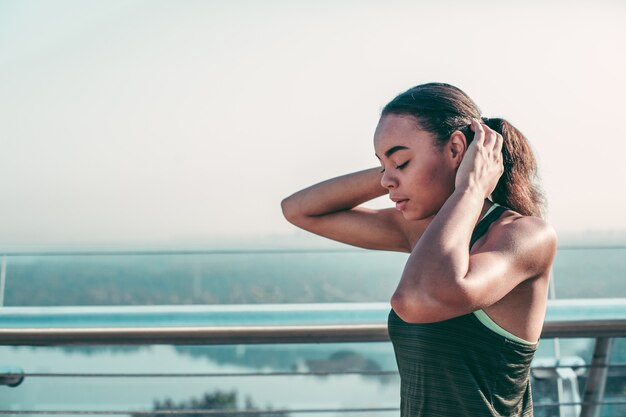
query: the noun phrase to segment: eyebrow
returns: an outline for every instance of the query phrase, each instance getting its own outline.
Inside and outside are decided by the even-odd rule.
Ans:
[[[395,146],[387,150],[384,154],[387,158],[388,158],[396,152],[402,150],[408,150],[409,148],[405,146],[397,145],[399,146]],[[378,155],[375,154],[375,156],[379,159]]]

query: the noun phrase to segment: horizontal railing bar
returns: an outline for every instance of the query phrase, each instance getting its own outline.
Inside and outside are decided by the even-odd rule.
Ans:
[[[626,400],[606,400],[608,401],[592,402],[583,402],[585,401],[577,402],[562,402],[540,403],[533,403],[533,408],[538,408],[560,406],[567,406],[590,405],[626,405]]]
[[[352,370],[354,371],[319,371],[297,372],[288,371],[282,372],[244,372],[222,373],[57,373],[53,372],[43,373],[32,373],[28,372],[12,373],[0,372],[0,377],[8,377],[18,375],[24,377],[32,377],[73,378],[182,378],[195,377],[199,378],[212,377],[265,377],[288,376],[334,376],[353,375],[376,376],[394,376],[398,375],[398,370],[378,371]],[[570,366],[566,365],[554,366],[532,366],[532,370],[549,370],[569,368],[583,369],[596,368],[607,368],[610,370],[626,370],[626,364],[619,364],[604,366],[590,365],[574,365]]]
[[[86,378],[161,378],[165,377],[169,378],[208,377],[265,377],[288,376],[333,376],[354,375],[377,376],[394,376],[398,375],[398,371],[313,371],[311,372],[267,372],[229,373],[27,373],[0,373],[0,377],[11,376],[35,377]]]
[[[544,370],[561,369],[565,369],[569,368],[578,369],[603,368],[614,369],[620,370],[618,369],[626,369],[626,364],[614,364],[604,365],[582,364],[578,365],[578,364],[567,365],[566,363],[562,365],[548,366],[532,366],[532,370]]]
[[[387,325],[373,325],[300,326],[200,327],[111,328],[28,328],[22,329],[0,328],[0,345],[19,345],[42,346],[65,345],[140,345],[147,344],[192,345],[310,343],[388,342]],[[541,338],[568,337],[592,338],[597,337],[626,337],[626,321],[604,321],[600,323],[587,322],[557,323],[546,323]]]
[[[369,342],[388,341],[387,325],[339,325],[337,326],[286,326],[230,327],[201,327],[187,328],[183,327],[165,328],[105,328],[83,329],[65,328],[43,329],[39,328],[23,329],[0,329],[0,345],[24,345],[39,346],[62,345],[136,345],[140,344],[197,345],[252,344],[297,343]]]
[[[563,321],[545,321],[541,335],[543,339],[560,337],[567,338],[586,338],[609,337],[626,337],[626,320],[622,319],[615,320],[574,320],[565,322]]]
[[[383,342],[389,340],[387,330],[387,317],[390,310],[388,303],[321,303],[317,304],[283,304],[178,306],[49,307],[0,307],[0,345],[122,345],[157,344],[180,345],[290,343]],[[542,338],[565,337],[626,337],[626,299],[549,300]]]
[[[166,255],[230,255],[253,254],[282,254],[323,253],[364,253],[369,252],[364,249],[348,247],[344,248],[286,248],[264,249],[165,249],[143,250],[62,250],[36,251],[8,251],[0,252],[0,256],[15,257],[28,257],[39,256],[43,257],[54,256],[64,257],[67,256],[148,256],[157,255],[161,256]],[[621,250],[626,249],[626,245],[620,244],[614,245],[562,245],[558,246],[557,250]]]
[[[0,410],[0,415],[10,414],[23,415],[33,414],[40,415],[57,415],[61,414],[78,415],[114,415],[127,414],[146,415],[153,414],[168,415],[191,414],[220,414],[236,416],[240,415],[245,416],[266,414],[270,413],[275,414],[306,413],[343,413],[366,412],[393,412],[401,410],[397,407],[379,408],[363,408],[327,409],[295,409],[283,410],[279,409],[259,410],[214,410],[192,409],[156,410],[55,410]]]
[[[375,412],[395,412],[401,410],[397,407],[382,407],[376,408],[313,409],[279,409],[257,410],[219,410],[185,409],[149,410],[0,410],[0,415],[12,414],[21,415],[33,414],[38,415],[57,415],[61,414],[76,415],[114,415],[127,414],[144,415],[153,414],[168,415],[191,414],[223,414],[236,416],[239,415],[257,415],[270,413],[277,414],[304,413],[332,413]],[[537,403],[533,404],[533,408],[538,408],[562,406],[595,405],[622,405],[626,404],[626,400],[610,400],[612,401],[592,402],[567,402]]]

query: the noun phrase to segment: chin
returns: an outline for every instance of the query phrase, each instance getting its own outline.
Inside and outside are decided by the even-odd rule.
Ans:
[[[405,219],[406,220],[410,221],[414,221],[421,220],[427,217],[422,213],[417,212],[413,211],[402,211],[402,214]]]
[[[405,219],[409,221],[415,221],[428,219],[434,217],[437,213],[439,211],[432,212],[428,212],[412,210],[404,210],[406,211],[402,211],[402,214]]]

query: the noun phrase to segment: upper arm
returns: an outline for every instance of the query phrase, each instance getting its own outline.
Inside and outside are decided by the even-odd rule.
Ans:
[[[463,276],[456,277],[444,284],[437,282],[437,277],[430,277],[431,281],[422,294],[414,294],[415,298],[408,310],[408,320],[424,322],[440,321],[472,312],[492,305],[499,301],[524,281],[540,277],[547,277],[556,251],[556,235],[551,227],[539,218],[518,216],[512,220],[494,223],[481,243],[470,253],[467,271]]]
[[[418,224],[411,225],[402,217],[401,213],[394,209],[383,209],[377,210],[357,207],[347,210],[343,210],[318,216],[290,216],[285,212],[285,217],[292,223],[301,228],[316,234],[344,243],[368,249],[388,250],[392,251],[409,252],[411,249],[408,236],[408,228],[418,226]]]

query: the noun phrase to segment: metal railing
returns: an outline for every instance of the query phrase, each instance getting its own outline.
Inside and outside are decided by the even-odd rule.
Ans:
[[[153,250],[29,252],[13,251],[0,254],[0,346],[32,346],[173,345],[242,345],[302,343],[310,344],[358,342],[388,342],[386,321],[389,307],[386,303],[178,306],[106,307],[4,307],[7,275],[7,258],[43,257],[211,255],[266,255],[325,253],[359,253],[360,249],[332,249],[310,250]],[[549,363],[533,363],[533,373],[558,381],[558,396],[555,402],[535,402],[535,409],[558,408],[559,417],[582,416],[599,416],[602,405],[625,405],[626,401],[607,401],[604,397],[607,378],[618,373],[623,377],[626,364],[610,364],[610,358],[615,338],[626,337],[626,299],[549,300],[542,338],[592,338],[595,342],[593,357],[589,362],[569,362],[559,354]],[[362,375],[397,376],[396,370],[364,371],[251,372],[229,373],[175,372],[135,373],[113,372],[23,372],[14,364],[3,363],[0,357],[0,385],[17,386],[27,378],[218,378],[226,376],[247,377]],[[3,410],[0,403],[0,415],[51,414],[55,415],[98,414],[171,415],[268,415],[267,411],[205,410],[194,409],[128,410]],[[271,415],[315,413],[381,413],[398,411],[394,407],[345,408],[297,408],[271,411]],[[558,250],[600,249],[623,250],[625,246],[561,246]],[[578,391],[578,378],[586,380],[581,396]]]
[[[126,345],[165,344],[172,345],[210,345],[229,344],[373,342],[388,341],[387,326],[388,303],[348,303],[344,304],[298,304],[252,305],[114,307],[4,307],[0,309],[0,345],[15,346]],[[582,417],[598,416],[603,404],[622,404],[626,401],[604,401],[604,392],[608,373],[612,366],[609,361],[614,337],[626,337],[626,299],[549,300],[548,308],[542,338],[595,338],[594,356],[590,364],[557,364],[536,369],[568,370],[586,368],[588,372],[581,401],[536,404],[535,408],[558,406],[565,410],[574,410]],[[220,374],[130,374],[110,373],[90,374],[70,373],[21,373],[17,370],[0,370],[0,380],[9,385],[18,385],[23,378],[40,377],[119,377],[124,376],[161,377],[220,376]],[[69,410],[49,410],[45,412],[0,410],[0,414],[212,414],[206,410],[187,410],[127,411],[122,413],[114,410],[77,412]],[[365,412],[389,412],[397,409],[385,407],[373,408],[311,409],[271,410],[275,415],[334,412],[350,413]],[[314,371],[278,373],[243,373],[242,376],[315,375]],[[221,415],[262,415],[268,411],[222,411]],[[394,371],[380,371],[375,374],[394,375]]]

